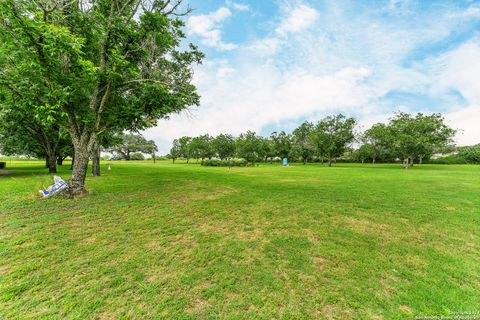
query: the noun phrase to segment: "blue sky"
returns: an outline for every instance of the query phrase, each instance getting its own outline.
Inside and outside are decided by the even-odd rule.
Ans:
[[[195,68],[195,83],[202,97],[201,106],[159,122],[157,127],[147,130],[146,136],[155,140],[163,153],[167,153],[172,139],[185,135],[231,133],[236,135],[247,130],[253,130],[266,136],[276,130],[290,131],[305,120],[315,121],[327,115],[340,112],[357,117],[361,128],[367,128],[373,123],[387,121],[394,111],[423,112],[442,112],[451,126],[462,130],[456,139],[459,144],[471,144],[480,142],[480,23],[480,1],[428,1],[392,0],[388,1],[240,0],[189,0],[189,4],[194,10],[186,20],[188,40],[198,45],[207,56],[203,64]]]

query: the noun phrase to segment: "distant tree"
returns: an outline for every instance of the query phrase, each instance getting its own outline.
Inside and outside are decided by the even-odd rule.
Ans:
[[[420,164],[422,164],[423,159],[432,155],[435,150],[441,148],[445,147],[451,143],[456,131],[445,124],[445,121],[443,117],[440,113],[434,113],[430,115],[426,115],[421,113],[418,113],[415,118],[417,130],[418,145],[417,156]]]
[[[236,150],[236,144],[235,139],[232,135],[226,134],[219,134],[213,141],[213,148],[217,156],[222,160],[227,160],[231,159],[234,155]]]
[[[341,114],[329,116],[320,121],[316,124],[312,133],[311,138],[314,143],[318,153],[322,157],[327,159],[329,167],[331,165],[333,160],[341,156],[347,149],[350,144],[354,141],[355,137],[353,132],[356,122],[354,118],[347,118]]]
[[[244,159],[251,163],[255,163],[261,153],[262,139],[255,134],[257,133],[250,131],[245,132],[247,133],[242,134],[238,137],[236,141],[237,145],[237,153],[239,157]]]
[[[376,156],[376,152],[372,144],[367,143],[362,145],[354,152],[355,159],[361,161],[362,165],[367,159],[372,159]]]
[[[187,161],[187,165],[189,162],[190,158],[192,158],[192,148],[191,146],[192,138],[187,136],[184,136],[178,139],[178,144],[180,151],[179,156],[185,158]]]
[[[206,135],[196,136],[198,137],[193,137],[190,143],[190,150],[193,158],[202,160],[206,158],[211,159],[215,154],[215,152],[213,144],[213,138],[207,134]]]
[[[131,153],[137,153],[141,152],[145,153],[152,154],[153,150],[157,148],[156,147],[153,141],[149,141],[145,139],[142,135],[136,134],[123,134],[120,142],[109,149],[109,151],[113,152],[121,156],[121,158],[127,160],[131,160]]]
[[[8,93],[8,98],[4,95],[2,100],[0,97],[0,153],[7,154],[29,155],[39,158],[45,158],[47,167],[50,173],[57,173],[57,164],[61,165],[64,159],[72,153],[72,145],[69,133],[54,122],[32,116],[28,110],[28,106],[22,104],[20,98],[14,99],[15,95]]]
[[[312,158],[315,153],[315,148],[314,144],[311,139],[311,137],[314,127],[312,123],[306,121],[295,129],[292,134],[293,139],[293,148],[292,146],[293,151],[297,156],[301,158],[303,163],[305,164]]]
[[[425,115],[417,112],[416,117],[404,112],[399,112],[390,120],[389,125],[393,139],[393,148],[397,156],[405,161],[407,167],[413,165],[414,159],[418,158],[420,163],[422,163],[423,158],[432,154],[435,149],[450,143],[456,131],[445,125],[443,117],[439,114]]]
[[[371,159],[374,164],[378,158],[387,158],[391,152],[392,142],[392,138],[391,131],[388,126],[382,123],[377,123],[367,130],[366,130],[361,139],[363,143],[367,145],[362,151],[362,153],[368,151],[368,155],[367,158]]]
[[[263,159],[266,164],[270,158],[270,162],[273,163],[273,160],[275,156],[275,152],[273,142],[271,139],[263,137],[259,137],[260,141],[259,142],[259,158]]]
[[[136,161],[143,160],[145,159],[145,158],[143,154],[139,152],[135,152],[130,155],[130,160]]]
[[[275,155],[283,159],[284,158],[288,158],[290,154],[292,147],[292,139],[291,135],[288,134],[283,131],[282,131],[278,133],[277,132],[273,132],[270,137],[270,141],[271,140],[273,144],[273,148]]]
[[[145,145],[144,148],[143,152],[150,155],[154,164],[156,161],[156,153],[158,152],[158,148],[156,144],[153,140],[148,140]]]
[[[176,159],[182,156],[182,152],[180,140],[178,139],[174,139],[172,144],[172,148],[170,150],[170,156],[172,160],[173,163],[175,163]]]

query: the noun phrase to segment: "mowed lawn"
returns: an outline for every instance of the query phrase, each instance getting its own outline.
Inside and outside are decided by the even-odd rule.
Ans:
[[[52,176],[46,174],[41,162],[12,163],[13,174],[0,176],[0,319],[151,319],[400,319],[480,310],[480,166],[424,165],[405,171],[398,165],[372,165],[336,164],[330,168],[318,164],[283,167],[276,165],[227,169],[190,164],[114,162],[109,172],[103,164],[101,177],[86,179],[90,195],[80,199],[42,199],[36,190],[51,184]],[[67,179],[70,172],[65,164],[59,174]]]

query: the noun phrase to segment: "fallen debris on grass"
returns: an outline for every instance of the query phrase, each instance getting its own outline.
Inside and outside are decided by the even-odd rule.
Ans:
[[[54,184],[47,189],[45,190],[39,190],[39,191],[44,197],[48,197],[61,192],[62,191],[67,189],[68,185],[62,178],[58,176],[54,176]]]

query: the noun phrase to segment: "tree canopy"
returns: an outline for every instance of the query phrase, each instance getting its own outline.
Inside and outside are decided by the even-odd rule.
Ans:
[[[315,152],[315,147],[311,137],[314,127],[314,125],[310,122],[306,121],[295,129],[292,134],[293,140],[293,150],[294,154],[301,158],[303,163],[306,164],[313,156]]]
[[[199,103],[199,97],[192,82],[192,64],[201,62],[203,55],[194,45],[181,46],[187,50],[179,50],[184,34],[182,30],[184,23],[180,17],[189,11],[179,12],[181,0],[176,2],[156,0],[107,0],[75,1],[49,0],[29,1],[23,0],[0,0],[0,39],[2,46],[0,53],[0,85],[10,96],[23,94],[21,102],[31,113],[57,123],[69,132],[75,151],[75,159],[71,183],[73,193],[83,192],[89,154],[99,134],[113,128],[119,130],[139,130],[155,125],[156,120]]]
[[[356,122],[354,118],[347,118],[341,114],[332,116],[328,116],[317,123],[311,135],[311,138],[314,143],[319,155],[327,159],[329,167],[335,158],[339,157],[346,151],[348,146],[354,141],[355,137],[354,132],[353,132]]]
[[[136,134],[123,134],[125,135],[120,135],[119,140],[116,144],[112,145],[108,150],[113,153],[119,155],[123,159],[127,160],[131,160],[131,154],[136,153],[141,153],[152,154],[158,150],[153,140],[146,140],[142,135]]]

